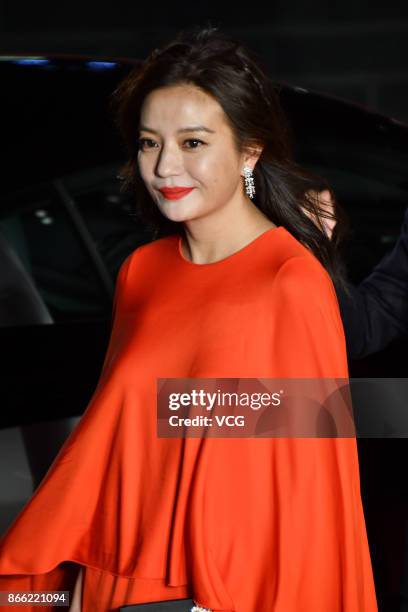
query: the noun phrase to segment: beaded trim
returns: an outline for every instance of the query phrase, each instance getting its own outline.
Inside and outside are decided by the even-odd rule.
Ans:
[[[191,609],[190,612],[212,612],[212,610],[202,607],[198,605],[194,605]]]

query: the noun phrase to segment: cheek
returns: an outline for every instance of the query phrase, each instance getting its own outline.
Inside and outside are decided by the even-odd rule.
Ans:
[[[139,154],[138,159],[138,164],[139,172],[142,178],[145,182],[147,182],[151,179],[152,173],[152,162],[145,156],[141,154]]]
[[[225,184],[239,179],[239,169],[234,165],[233,161],[224,155],[217,155],[217,156],[197,158],[190,162],[188,166],[188,170],[189,174],[208,187],[214,186],[219,187],[220,184]]]

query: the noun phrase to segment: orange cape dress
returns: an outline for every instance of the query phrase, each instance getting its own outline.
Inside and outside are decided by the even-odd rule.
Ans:
[[[202,606],[218,612],[377,612],[377,606],[360,491],[356,438],[157,438],[156,378],[279,378],[348,377],[345,341],[336,295],[329,275],[314,256],[282,226],[268,230],[239,251],[215,263],[195,264],[184,257],[179,236],[173,235],[139,247],[124,260],[117,279],[111,337],[98,385],[76,429],[72,432],[38,488],[0,541],[0,591],[72,590],[79,563],[85,569],[82,612],[107,612],[125,604],[189,597]]]

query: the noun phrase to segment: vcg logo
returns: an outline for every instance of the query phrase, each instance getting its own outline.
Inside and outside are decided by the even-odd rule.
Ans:
[[[227,415],[220,416],[216,415],[215,418],[218,426],[228,425],[226,426],[231,427],[232,427],[236,426],[241,427],[245,426],[245,420],[244,416],[241,415],[237,416],[231,415],[225,416]]]

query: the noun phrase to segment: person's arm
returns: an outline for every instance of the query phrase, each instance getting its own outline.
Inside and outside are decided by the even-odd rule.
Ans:
[[[70,604],[69,612],[81,612],[82,607],[81,605],[82,593],[83,569],[81,565],[79,571],[77,578],[74,589],[72,600]]]
[[[390,342],[399,337],[408,334],[408,210],[407,208],[399,238],[391,252],[386,255],[374,269],[372,273],[357,286],[349,286],[351,295],[347,296],[345,292],[337,287],[337,293],[346,334],[348,353],[351,358],[357,359],[385,348]]]
[[[328,273],[313,256],[297,256],[291,258],[280,268],[275,283],[280,296],[275,305],[277,318],[275,341],[275,354],[288,357],[278,366],[286,371],[283,376],[299,378],[348,378],[348,370],[345,335],[333,284]]]

